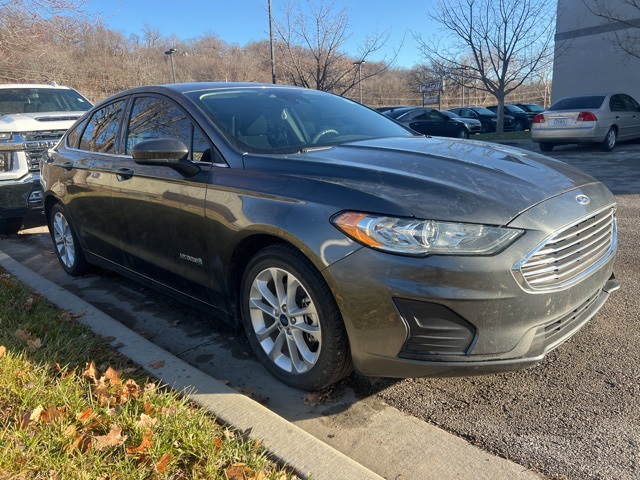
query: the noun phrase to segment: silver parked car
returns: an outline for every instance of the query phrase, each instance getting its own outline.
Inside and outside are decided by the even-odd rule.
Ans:
[[[593,143],[600,144],[603,151],[611,151],[618,141],[632,140],[640,137],[640,104],[630,96],[622,93],[611,94],[589,95],[564,98],[556,102],[546,111],[537,115],[531,128],[532,140],[539,143],[540,149],[545,152],[551,151],[555,145]]]

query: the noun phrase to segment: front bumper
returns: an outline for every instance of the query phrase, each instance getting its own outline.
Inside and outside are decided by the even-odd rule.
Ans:
[[[523,368],[534,364],[573,335],[593,317],[617,286],[612,273],[616,247],[586,276],[572,284],[542,291],[527,291],[516,279],[511,270],[529,252],[553,233],[581,218],[615,203],[613,196],[599,183],[556,197],[532,208],[512,222],[513,226],[526,229],[526,233],[504,251],[492,257],[472,257],[434,256],[423,258],[401,257],[363,248],[329,267],[326,275],[342,312],[349,337],[355,369],[364,375],[396,377],[447,376],[492,373]],[[577,194],[588,195],[593,201],[588,205],[580,205],[574,200]]]
[[[8,180],[0,181],[0,218],[15,218],[22,217],[33,211],[41,210],[43,206],[42,198],[43,200],[42,190],[40,182],[40,174],[32,173],[27,175],[19,180]]]

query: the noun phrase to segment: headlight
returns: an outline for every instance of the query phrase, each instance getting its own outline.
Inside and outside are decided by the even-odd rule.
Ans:
[[[356,212],[345,212],[332,219],[333,224],[348,236],[368,247],[394,253],[421,256],[430,255],[490,255],[498,252],[506,247],[522,234],[522,230],[475,224],[459,223],[380,216]]]
[[[13,156],[12,152],[0,152],[0,172],[6,172],[11,171],[13,167],[13,163],[12,160]]]
[[[8,132],[0,132],[0,140],[8,140],[12,139],[12,133]]]

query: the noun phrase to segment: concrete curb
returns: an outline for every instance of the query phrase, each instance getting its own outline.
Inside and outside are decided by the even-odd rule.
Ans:
[[[89,327],[98,335],[110,338],[112,347],[129,358],[163,383],[181,392],[210,412],[223,423],[256,439],[260,440],[268,451],[294,469],[299,476],[316,480],[331,479],[383,479],[378,475],[252,400],[218,381],[135,333],[88,303],[23,266],[0,250],[0,265],[55,305],[74,314],[82,314],[77,321]],[[152,369],[151,364],[158,365],[162,361],[164,366]]]

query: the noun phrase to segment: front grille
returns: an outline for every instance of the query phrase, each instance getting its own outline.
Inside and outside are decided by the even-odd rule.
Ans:
[[[61,115],[59,116],[43,116],[35,117],[36,122],[37,121],[43,122],[66,121],[74,121],[78,119],[82,115]]]
[[[22,135],[25,140],[25,152],[28,164],[29,171],[39,171],[39,162],[42,156],[47,149],[55,146],[59,139],[64,134],[65,130],[51,130],[53,131],[30,132],[22,134]]]
[[[550,290],[564,287],[578,281],[601,264],[612,254],[616,247],[617,239],[615,212],[614,208],[607,208],[570,226],[556,232],[514,266],[514,271],[519,272],[526,286],[532,290]]]
[[[56,141],[64,134],[65,130],[52,130],[50,131],[46,131],[28,132],[20,134],[26,142],[39,141]]]

